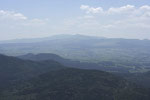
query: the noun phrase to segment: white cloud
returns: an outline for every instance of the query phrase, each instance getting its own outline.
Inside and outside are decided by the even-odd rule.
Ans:
[[[69,31],[71,30],[75,30],[72,32],[76,33],[80,33],[88,35],[96,35],[108,37],[128,38],[137,38],[142,39],[146,38],[150,39],[150,6],[146,5],[144,5],[140,7],[136,7],[133,5],[128,5],[120,7],[113,7],[106,9],[108,10],[103,10],[103,8],[101,7],[96,7],[102,9],[100,10],[99,10],[97,14],[90,12],[92,10],[89,10],[93,8],[96,9],[96,8],[86,5],[82,5],[81,4],[80,9],[85,11],[87,13],[82,17],[82,18],[74,20],[74,24],[73,25],[69,27]],[[88,13],[92,14],[92,18],[88,19],[90,18],[84,17],[84,16],[88,16],[90,14]],[[76,20],[76,24],[75,22]],[[102,12],[104,13],[101,13]]]
[[[19,20],[26,20],[27,18],[27,17],[20,13],[16,13],[12,11],[8,11],[0,10],[0,19],[4,19],[2,20],[6,19]]]
[[[8,11],[0,10],[0,40],[6,39],[23,38],[31,38],[36,37],[47,36],[48,34],[48,30],[50,29],[47,23],[48,23],[48,20],[46,19],[37,19],[39,18],[30,19],[24,15],[23,14],[11,11]]]
[[[103,9],[100,7],[96,7],[98,8],[91,7],[87,5],[81,5],[80,8],[81,9],[86,11],[86,13],[93,13],[94,14],[103,12]]]
[[[87,5],[82,5],[81,4],[80,9],[85,10],[89,9],[90,7]]]
[[[150,39],[150,6],[148,5],[144,5],[140,7],[137,7],[133,5],[128,5],[120,7],[111,7],[105,10],[101,7],[93,7],[86,5],[82,5],[81,4],[80,9],[86,12],[84,15],[69,19],[67,17],[66,20],[61,21],[35,18],[31,19],[21,13],[17,13],[12,11],[8,11],[0,10],[0,39],[5,39],[22,38],[41,37],[45,37],[50,35],[59,34],[78,34],[91,35],[95,35],[107,37],[129,38],[137,38],[142,39],[146,38]]]
[[[150,12],[150,6],[146,5],[142,6],[141,5],[140,10],[149,10]]]
[[[108,9],[108,11],[105,11],[110,14],[113,13],[124,13],[133,12],[135,10],[135,6],[131,5],[127,5],[122,7],[116,8],[113,7]]]

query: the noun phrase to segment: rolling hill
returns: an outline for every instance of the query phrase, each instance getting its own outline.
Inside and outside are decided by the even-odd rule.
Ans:
[[[100,61],[99,63],[89,62],[83,62],[75,60],[66,59],[58,55],[50,53],[45,53],[35,54],[29,53],[29,54],[18,56],[17,57],[21,59],[27,60],[38,61],[53,60],[58,62],[66,66],[75,68],[88,69],[94,69],[101,70],[109,72],[116,72],[129,73],[131,69],[132,70],[140,70],[140,66],[139,68],[138,65],[136,69],[131,67],[124,64],[119,63],[110,61]]]
[[[36,62],[27,60],[23,60],[13,57],[2,55],[0,55],[0,89],[3,88],[4,88],[15,82],[19,80],[24,80],[28,79],[32,77],[34,77],[51,70],[55,70],[61,68],[63,68],[63,66],[55,61],[51,61],[45,62],[47,61],[40,62]]]
[[[90,70],[80,69],[65,67],[55,61],[46,61],[48,60],[42,61],[36,61],[24,60],[17,58],[9,56],[0,55],[0,82],[0,100],[55,100],[100,100],[149,100],[149,90],[147,89],[142,88],[122,78],[107,72],[94,70]]]
[[[115,38],[106,38],[90,36],[78,35],[58,35],[56,36],[48,37],[48,38],[20,40],[8,42],[9,41],[4,42],[0,44],[0,53],[11,55],[15,56],[22,55],[29,53],[37,54],[40,53],[51,53],[56,54],[68,59],[80,61],[85,62],[99,63],[100,62],[111,62],[117,64],[116,66],[125,69],[131,69],[130,72],[145,72],[150,70],[150,51],[150,40],[127,39]]]
[[[68,68],[67,69],[63,69],[59,70],[51,71],[47,73],[43,74],[38,77],[32,79],[23,83],[20,85],[14,86],[13,89],[9,90],[9,89],[2,92],[1,100],[11,100],[9,99],[18,100],[149,100],[149,92],[148,90],[136,87],[136,85],[132,84],[129,82],[125,80],[108,73],[100,71],[92,70],[85,70]]]

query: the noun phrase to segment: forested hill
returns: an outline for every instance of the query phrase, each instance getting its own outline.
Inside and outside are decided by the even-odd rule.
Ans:
[[[47,73],[43,74],[38,77],[32,79],[14,87],[10,90],[6,90],[3,92],[0,100],[11,100],[9,99],[18,100],[149,100],[149,91],[145,89],[139,88],[129,82],[125,80],[108,73],[100,71],[92,70],[85,70],[68,68],[67,69],[63,69],[55,71],[51,71]]]
[[[150,71],[148,71],[149,70],[147,67],[147,71],[146,71],[146,68],[145,71],[147,72],[140,73],[142,72],[140,71],[144,69],[142,66],[144,66],[145,65],[140,65],[140,66],[135,64],[134,65],[134,61],[131,65],[128,63],[117,63],[117,62],[115,63],[111,61],[102,61],[98,63],[85,62],[75,61],[63,58],[55,54],[42,53],[40,54],[28,54],[20,56],[19,57],[19,58],[28,60],[37,61],[54,60],[66,66],[75,68],[86,69],[94,69],[101,70],[114,73],[127,79],[128,80],[129,80],[137,84],[147,88],[148,87],[149,89],[150,85]],[[130,72],[130,71],[134,71],[135,72]]]
[[[125,61],[127,62],[118,61],[116,62],[111,60],[107,61],[92,62],[88,61],[90,62],[84,62],[76,60],[72,60],[64,58],[58,55],[50,53],[45,53],[35,54],[29,53],[29,54],[18,56],[17,57],[21,59],[36,61],[37,61],[54,60],[66,66],[75,68],[88,69],[94,69],[101,70],[105,71],[110,72],[132,73],[145,72],[150,71],[150,66],[149,68],[150,63],[149,62],[145,63],[139,62],[137,64],[136,60],[135,62],[131,62]]]
[[[55,61],[51,61],[45,62],[47,61],[40,62],[36,62],[27,60],[23,60],[13,57],[8,56],[0,55],[0,88],[4,88],[6,85],[6,87],[13,82],[14,82],[21,79],[26,79],[37,76],[48,71],[63,68],[63,66],[57,62]]]
[[[62,65],[54,61],[39,61],[41,62],[27,60],[23,60],[13,57],[6,56],[2,55],[0,55],[0,89],[0,100],[144,100],[149,100],[149,90],[137,86],[120,77],[114,75],[107,72],[94,70],[88,70],[72,68],[65,67]]]

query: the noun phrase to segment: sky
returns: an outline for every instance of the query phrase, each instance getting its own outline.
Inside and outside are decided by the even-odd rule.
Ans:
[[[85,35],[105,37],[116,38],[122,38],[145,39],[150,39],[150,0],[0,0],[0,40],[18,39],[27,38],[33,38],[46,37],[54,35],[65,34],[80,34]]]

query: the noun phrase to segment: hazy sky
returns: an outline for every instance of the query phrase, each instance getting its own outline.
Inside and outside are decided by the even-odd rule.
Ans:
[[[107,37],[128,38],[150,39],[150,0],[0,0],[0,40],[14,39],[23,38],[28,38],[45,37],[57,34],[77,34],[90,35]]]

